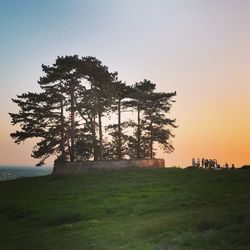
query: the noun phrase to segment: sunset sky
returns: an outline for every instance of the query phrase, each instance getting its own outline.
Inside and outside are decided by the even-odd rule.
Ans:
[[[0,0],[0,94],[0,164],[34,165],[37,161],[31,158],[32,141],[17,146],[8,135],[17,128],[11,126],[8,112],[17,112],[17,106],[10,100],[18,94],[30,91],[39,91],[37,81],[42,74],[41,64],[52,64],[58,56],[69,55],[94,56],[101,60],[112,71],[118,71],[120,79],[129,84],[133,84],[146,78],[157,84],[158,91],[178,91],[170,116],[177,119],[178,128],[174,130],[176,137],[172,140],[176,151],[171,154],[158,153],[158,157],[164,157],[167,166],[190,166],[192,157],[216,158],[221,164],[227,163],[239,166],[250,163],[250,0],[79,0],[45,0],[41,1],[23,0]]]

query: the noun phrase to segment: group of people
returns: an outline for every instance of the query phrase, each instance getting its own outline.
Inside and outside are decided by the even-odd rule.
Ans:
[[[213,169],[217,170],[224,169],[228,169],[229,167],[228,163],[226,163],[222,166],[218,163],[216,159],[208,159],[202,158],[200,162],[200,160],[201,159],[197,158],[197,162],[193,157],[192,160],[192,166],[195,167],[201,168],[204,169]],[[233,169],[235,168],[234,164],[232,164],[231,168]]]

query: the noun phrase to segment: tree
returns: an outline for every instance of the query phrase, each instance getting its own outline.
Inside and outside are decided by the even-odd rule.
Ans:
[[[147,80],[144,80],[144,81],[133,84],[135,85],[130,89],[129,96],[131,100],[127,102],[126,103],[127,106],[135,109],[137,113],[137,119],[136,123],[132,121],[133,122],[130,122],[131,127],[134,128],[134,135],[129,137],[130,143],[129,142],[130,153],[130,157],[139,159],[144,158],[144,156],[147,150],[147,146],[145,144],[145,138],[143,138],[142,131],[142,127],[145,122],[146,121],[142,120],[143,116],[143,112],[145,111],[146,107],[146,102],[149,95],[153,92],[155,88],[155,84],[154,84]]]
[[[11,133],[11,137],[19,144],[29,138],[41,138],[41,139],[34,148],[31,155],[35,158],[41,158],[39,165],[44,163],[45,159],[51,155],[60,153],[62,155],[64,154],[64,150],[62,146],[62,142],[61,133],[62,129],[60,121],[61,117],[58,111],[60,108],[60,96],[55,93],[49,93],[45,92],[41,93],[33,93],[29,92],[26,94],[18,95],[16,99],[12,99],[14,103],[18,105],[20,109],[18,113],[10,113],[13,125],[20,124],[20,129],[13,133]]]
[[[44,65],[42,65],[42,69],[46,75],[40,78],[39,82],[38,82],[42,89],[46,91],[46,93],[57,93],[60,97],[61,136],[62,159],[66,159],[65,151],[63,149],[65,146],[65,140],[68,139],[68,149],[71,162],[75,160],[75,139],[76,135],[75,133],[76,129],[75,114],[75,93],[79,87],[80,81],[82,75],[78,69],[80,62],[80,60],[77,55],[73,56],[57,57],[56,61],[52,67]],[[64,107],[67,106],[67,108],[70,112],[70,130],[68,131],[69,137],[66,137],[64,125],[65,121],[64,114]]]
[[[112,139],[112,143],[109,150],[111,156],[111,151],[114,159],[123,159],[125,156],[127,152],[126,147],[126,142],[128,137],[124,132],[123,134],[123,129],[127,127],[127,123],[126,122],[122,122],[122,112],[125,111],[126,106],[123,102],[124,99],[128,98],[129,90],[130,92],[130,87],[120,81],[117,81],[113,84],[115,84],[115,92],[114,101],[111,108],[112,112],[117,114],[117,123],[113,124],[111,124],[106,128],[110,135]]]
[[[154,155],[153,150],[153,145],[154,141],[158,142],[161,145],[165,152],[169,152],[173,150],[173,148],[169,140],[173,135],[168,127],[176,127],[175,120],[168,119],[166,115],[169,111],[171,107],[171,98],[177,94],[175,93],[159,93],[155,92],[156,85],[152,83],[148,80],[144,80],[144,81],[136,83],[135,84],[130,94],[131,101],[127,102],[128,106],[132,107],[136,110],[137,114],[137,118],[136,122],[132,121],[130,123],[131,127],[134,128],[134,132],[132,136],[129,137],[129,154],[131,158],[135,158],[139,159],[144,158],[150,158],[152,159]]]
[[[38,83],[41,88],[41,94],[33,93],[23,94],[13,101],[19,105],[20,110],[18,114],[10,114],[12,119],[12,124],[21,124],[21,130],[11,135],[18,142],[34,137],[38,137],[42,138],[41,142],[37,143],[32,155],[37,158],[41,157],[45,158],[52,154],[56,154],[61,153],[58,157],[62,160],[66,160],[75,161],[75,159],[90,159],[94,154],[94,160],[103,159],[103,154],[102,116],[109,112],[115,95],[115,84],[117,73],[110,73],[107,67],[94,57],[84,57],[80,58],[76,55],[72,56],[58,57],[52,66],[42,65],[42,69],[45,75],[39,79]],[[99,138],[97,138],[96,131],[98,125]],[[39,128],[39,134],[36,128]]]
[[[77,97],[80,97],[78,102],[79,106],[79,110],[85,111],[85,116],[82,111],[80,113],[85,120],[89,119],[90,121],[93,138],[94,146],[94,160],[103,160],[104,158],[103,133],[102,126],[102,119],[103,115],[111,111],[111,106],[114,101],[114,99],[116,92],[115,85],[115,81],[117,81],[117,72],[111,73],[109,72],[107,67],[102,64],[99,60],[94,57],[86,57],[82,59],[82,64],[81,62],[80,72],[84,74],[90,85],[88,89],[82,90],[81,94]],[[99,139],[97,144],[96,125],[98,125]],[[95,121],[97,117],[98,122]]]
[[[177,93],[159,93],[154,90],[156,85],[147,80],[128,86],[117,79],[117,72],[110,73],[107,67],[94,57],[80,57],[73,56],[58,57],[52,66],[42,65],[43,75],[38,82],[41,89],[40,93],[25,93],[12,100],[19,106],[19,113],[10,113],[12,125],[20,125],[20,129],[10,135],[17,144],[31,138],[40,138],[32,152],[32,157],[41,159],[39,164],[43,164],[46,158],[54,154],[62,161],[115,159],[136,158],[154,158],[154,142],[159,143],[166,152],[170,152],[174,149],[170,142],[172,135],[171,128],[176,127],[175,120],[168,119],[167,114],[171,107],[172,98]],[[107,126],[109,137],[104,139],[103,122],[103,117],[110,117],[111,113],[117,114],[117,123]],[[122,112],[127,111],[128,108],[136,110],[137,116],[136,121],[122,121]],[[132,135],[127,132],[133,128]]]
[[[158,142],[165,152],[169,153],[173,151],[174,149],[171,143],[170,144],[170,139],[174,136],[171,132],[171,128],[176,128],[175,119],[171,119],[166,116],[170,112],[172,99],[176,95],[176,91],[171,93],[151,93],[146,102],[146,108],[144,114],[144,118],[146,122],[144,127],[147,136],[149,140],[149,149],[150,159],[154,158],[153,142]]]

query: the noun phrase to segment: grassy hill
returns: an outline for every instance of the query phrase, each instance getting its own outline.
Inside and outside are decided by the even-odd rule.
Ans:
[[[90,249],[236,249],[250,249],[250,170],[203,171],[199,170],[163,169],[125,169],[120,171],[97,171],[82,175],[61,177],[50,176],[29,178],[0,182],[0,249]]]

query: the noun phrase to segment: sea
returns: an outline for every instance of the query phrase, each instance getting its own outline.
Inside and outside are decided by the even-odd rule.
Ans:
[[[23,178],[29,177],[40,176],[50,175],[52,173],[53,167],[51,166],[43,166],[39,167],[31,166],[10,166],[0,165],[0,181],[4,181],[9,180]]]

